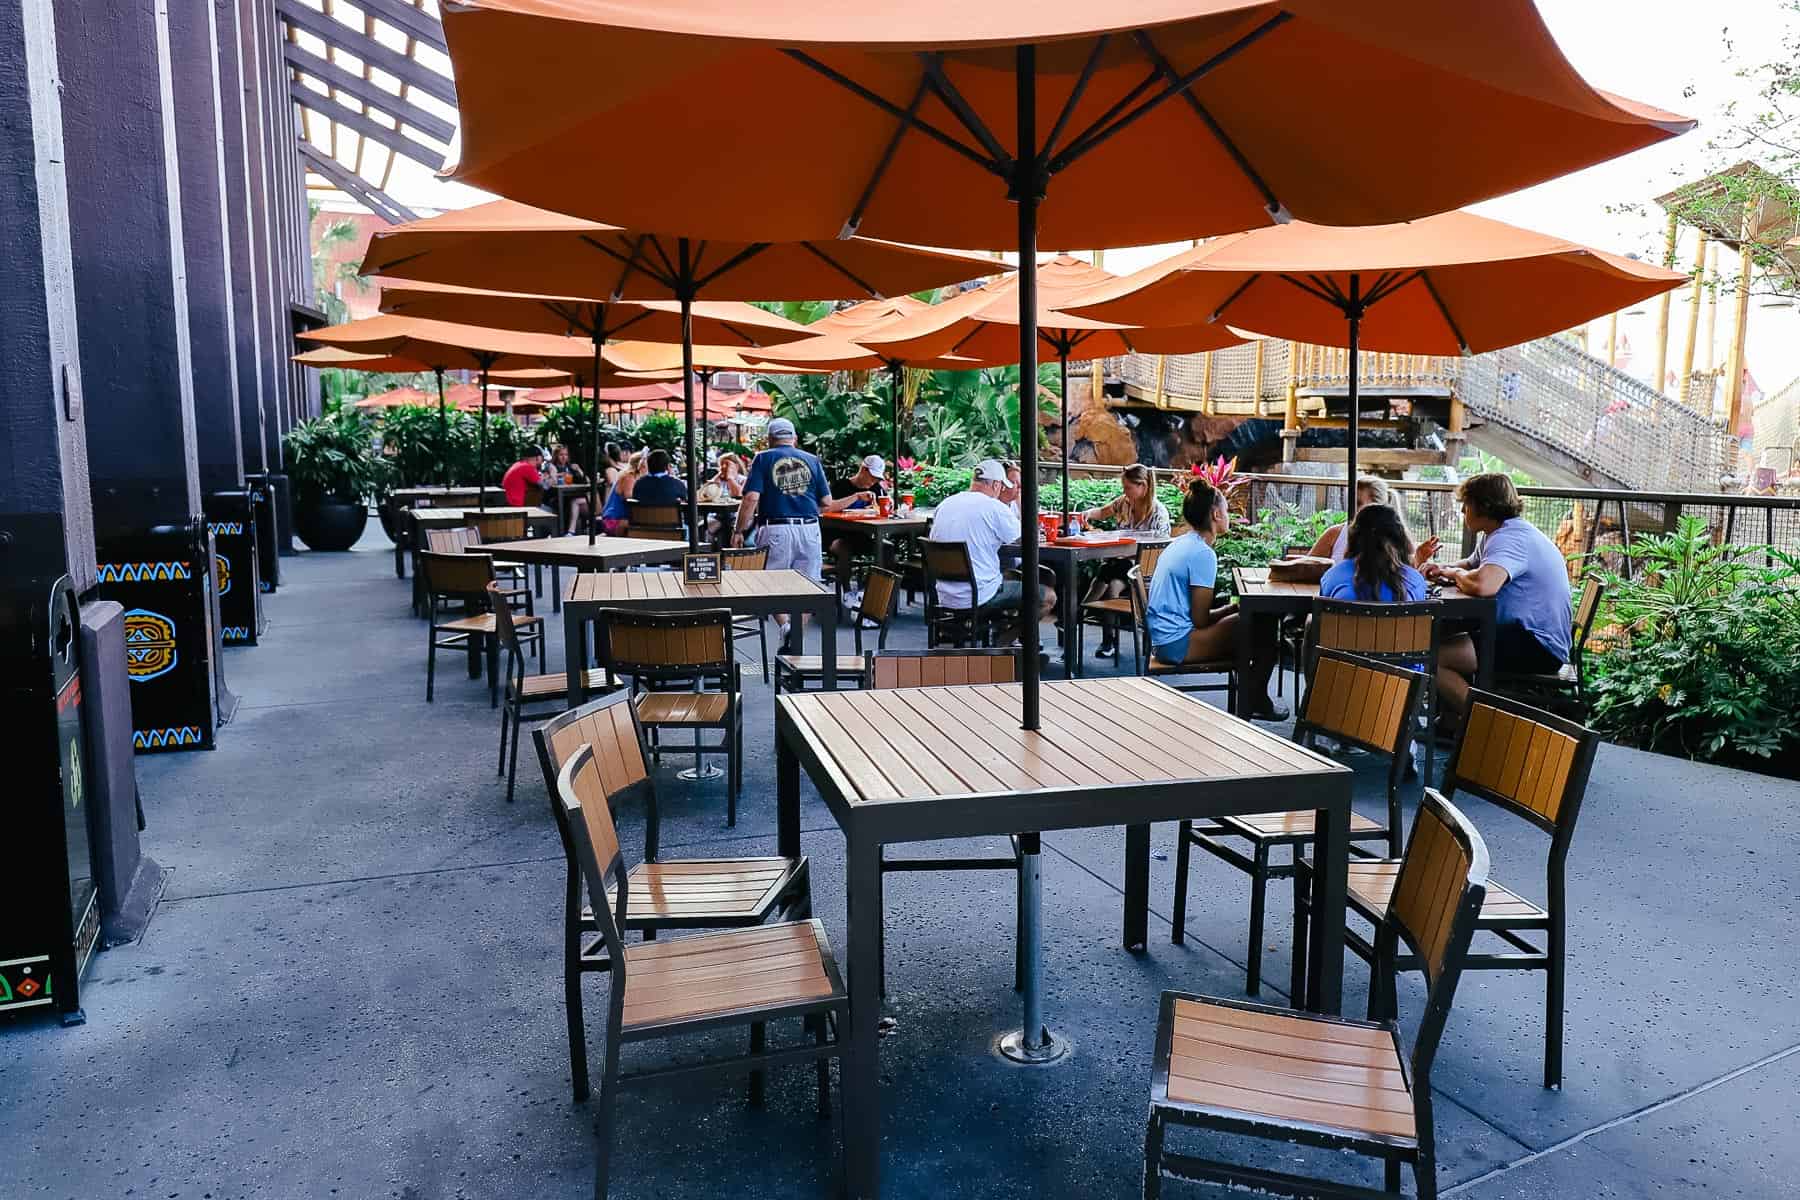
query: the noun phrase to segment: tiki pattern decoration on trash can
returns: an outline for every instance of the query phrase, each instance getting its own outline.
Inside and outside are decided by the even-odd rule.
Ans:
[[[98,574],[101,595],[123,605],[126,670],[130,685],[134,745],[138,752],[211,749],[218,717],[212,676],[214,651],[210,588],[214,582],[200,525],[192,529],[110,540],[102,546]]]

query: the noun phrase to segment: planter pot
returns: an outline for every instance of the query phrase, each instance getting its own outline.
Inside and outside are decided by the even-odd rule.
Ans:
[[[392,543],[398,544],[399,540],[400,521],[399,512],[390,502],[384,500],[377,506],[377,514],[379,522],[384,532]]]
[[[296,532],[307,547],[315,551],[348,551],[362,535],[368,518],[367,506],[360,503],[352,504],[324,501],[316,501],[297,506],[295,512]]]

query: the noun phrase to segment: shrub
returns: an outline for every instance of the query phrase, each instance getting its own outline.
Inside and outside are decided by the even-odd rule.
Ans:
[[[359,503],[381,490],[386,478],[385,466],[373,452],[370,420],[354,409],[342,409],[334,413],[298,423],[283,436],[285,468],[294,490],[295,503],[302,506],[323,502]]]
[[[1640,535],[1624,553],[1633,567],[1632,578],[1606,572],[1607,604],[1586,662],[1594,725],[1611,737],[1640,747],[1708,761],[1770,764],[1792,774],[1800,756],[1800,557],[1762,547],[1715,544],[1705,521],[1688,515],[1670,535]]]
[[[1322,510],[1306,515],[1293,505],[1279,504],[1263,511],[1255,521],[1235,521],[1227,534],[1214,543],[1220,566],[1218,592],[1221,597],[1236,595],[1231,570],[1240,567],[1263,567],[1281,557],[1289,546],[1314,544],[1325,530],[1345,519],[1343,511]]]
[[[660,412],[650,414],[633,429],[634,438],[641,447],[664,450],[674,457],[678,455],[685,443],[685,423],[673,413]]]

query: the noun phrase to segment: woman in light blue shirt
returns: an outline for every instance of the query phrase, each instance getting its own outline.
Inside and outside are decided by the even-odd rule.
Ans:
[[[1404,522],[1396,509],[1384,504],[1370,504],[1360,509],[1350,526],[1344,559],[1326,571],[1320,581],[1319,593],[1322,598],[1370,602],[1415,602],[1427,599],[1428,585],[1423,575],[1411,564],[1415,552]]]
[[[1225,495],[1202,479],[1193,479],[1183,506],[1183,515],[1190,528],[1163,551],[1147,590],[1146,622],[1155,659],[1167,665],[1216,661],[1233,657],[1241,618],[1236,604],[1213,606],[1219,564],[1212,543],[1228,529],[1229,515]],[[1273,665],[1273,655],[1260,649],[1252,659],[1249,678],[1238,681],[1250,698],[1250,714],[1260,719],[1281,720],[1289,715],[1267,698],[1267,684]]]

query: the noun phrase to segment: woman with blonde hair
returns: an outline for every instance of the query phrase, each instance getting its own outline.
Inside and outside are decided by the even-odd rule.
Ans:
[[[1171,532],[1171,518],[1166,506],[1157,498],[1153,473],[1141,463],[1133,463],[1121,473],[1121,493],[1107,504],[1086,510],[1080,516],[1084,527],[1090,527],[1097,521],[1111,521],[1117,531],[1134,533],[1151,540],[1168,539]],[[1087,595],[1087,600],[1123,597],[1126,592],[1131,561],[1124,559],[1108,559],[1101,562],[1098,575]],[[1097,658],[1117,657],[1119,629],[1108,624],[1103,630],[1102,644],[1096,651]]]
[[[1373,476],[1360,476],[1357,482],[1354,508],[1345,521],[1332,526],[1323,533],[1308,553],[1313,557],[1328,558],[1334,563],[1343,562],[1348,551],[1348,538],[1351,525],[1358,511],[1371,503],[1398,508],[1395,503],[1396,497],[1385,479]]]
[[[640,449],[631,454],[622,473],[618,477],[610,490],[602,511],[602,526],[604,533],[610,536],[624,536],[629,530],[629,499],[637,480],[645,474],[646,450]]]

